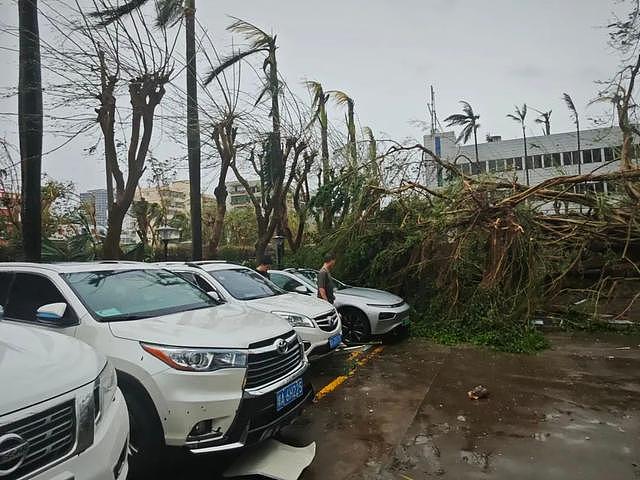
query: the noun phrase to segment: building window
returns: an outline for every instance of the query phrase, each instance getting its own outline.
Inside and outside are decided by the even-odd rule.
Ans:
[[[533,158],[533,168],[542,168],[542,156],[540,155],[534,155]]]
[[[471,174],[473,175],[477,175],[481,173],[485,173],[486,171],[486,162],[482,161],[483,162],[476,162],[471,164]]]
[[[592,159],[593,163],[597,163],[602,161],[601,151],[598,147],[598,149],[592,149],[591,151],[592,155]]]
[[[496,172],[496,160],[490,160],[488,161],[489,171],[492,172]]]
[[[592,163],[592,151],[590,150],[585,150],[582,152],[583,162],[585,164]]]
[[[572,152],[563,152],[562,156],[563,158],[563,165],[567,166],[572,164]]]
[[[503,159],[498,159],[496,162],[496,167],[498,172],[501,172],[505,170],[505,160]]]
[[[514,159],[515,169],[518,170],[522,170],[523,168],[523,166],[522,157],[518,157]]]
[[[543,162],[544,168],[548,168],[552,166],[552,158],[551,154],[544,154],[543,157]]]
[[[610,162],[614,161],[614,153],[612,148],[608,147],[607,147],[605,148],[604,149],[604,158],[605,162]]]
[[[552,156],[552,162],[554,167],[560,167],[561,165],[561,154],[559,153],[553,153]]]
[[[507,170],[513,170],[514,168],[514,160],[513,158],[509,158],[505,160]]]
[[[575,165],[577,165],[581,163],[581,152],[577,151],[573,151],[572,153],[573,163]]]
[[[462,173],[466,175],[470,175],[471,171],[470,165],[468,163],[464,163],[462,164],[461,165],[461,169]]]
[[[238,195],[236,196],[232,196],[231,199],[230,203],[233,205],[240,205],[249,203],[249,196],[247,195]]]

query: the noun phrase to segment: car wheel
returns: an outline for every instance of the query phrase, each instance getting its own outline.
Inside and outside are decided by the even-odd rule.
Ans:
[[[129,450],[129,470],[132,478],[148,478],[150,474],[158,470],[161,456],[164,445],[164,441],[162,429],[157,420],[151,412],[155,412],[155,408],[142,398],[140,394],[129,389],[123,389],[123,393],[129,414],[130,427]]]
[[[371,329],[369,320],[365,314],[359,310],[351,308],[341,310],[342,326],[342,334],[344,343],[348,345],[363,343],[367,341],[371,333]]]

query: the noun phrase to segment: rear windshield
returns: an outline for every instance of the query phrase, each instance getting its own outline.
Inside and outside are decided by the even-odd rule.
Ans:
[[[269,297],[282,294],[282,290],[258,273],[248,269],[227,269],[221,270],[209,271],[209,274],[215,278],[229,293],[230,295],[239,300],[249,300]]]
[[[116,270],[110,271],[85,272],[64,274],[63,277],[97,320],[109,322],[140,319],[185,311],[211,307],[216,305],[215,301],[204,292],[177,275],[164,270]]]

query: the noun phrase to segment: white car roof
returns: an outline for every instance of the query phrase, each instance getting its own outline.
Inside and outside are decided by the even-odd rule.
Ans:
[[[70,273],[94,271],[107,271],[120,270],[143,269],[152,269],[156,270],[161,268],[155,265],[141,262],[117,261],[99,261],[97,262],[79,262],[57,263],[40,263],[18,262],[0,262],[0,270],[10,270],[24,268],[39,270],[45,270],[57,273]]]

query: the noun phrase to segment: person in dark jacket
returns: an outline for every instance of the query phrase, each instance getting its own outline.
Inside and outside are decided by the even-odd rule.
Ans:
[[[259,263],[256,269],[257,272],[264,277],[270,280],[270,276],[267,270],[271,269],[272,264],[272,260],[270,256],[266,255],[259,259]]]

